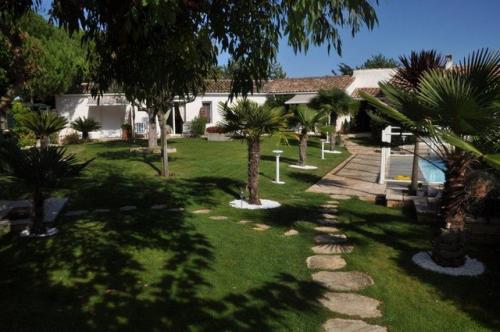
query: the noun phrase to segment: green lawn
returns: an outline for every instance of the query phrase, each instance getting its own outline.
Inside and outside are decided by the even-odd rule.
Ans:
[[[317,206],[329,199],[325,196],[303,191],[347,156],[328,156],[326,161],[319,160],[318,141],[312,142],[309,151],[310,163],[320,167],[314,172],[293,171],[285,165],[296,160],[298,152],[295,144],[285,147],[281,176],[287,185],[273,185],[274,158],[271,152],[277,146],[270,140],[265,140],[261,173],[261,197],[279,200],[283,207],[267,211],[242,211],[230,208],[227,203],[238,196],[246,178],[246,146],[240,142],[210,142],[192,139],[178,139],[169,143],[179,151],[171,159],[172,178],[166,180],[157,176],[158,157],[130,153],[128,144],[121,142],[96,143],[69,147],[83,159],[97,157],[83,177],[57,193],[71,197],[68,209],[113,208],[113,213],[74,218],[60,217],[59,222],[60,234],[50,239],[40,240],[17,239],[6,236],[0,239],[0,325],[3,330],[53,330],[214,331],[318,331],[325,320],[334,316],[315,303],[322,290],[310,281],[310,274],[305,265],[314,234],[312,221],[318,218]],[[356,250],[347,256],[348,268],[367,272],[374,277],[376,285],[362,292],[383,301],[384,318],[373,321],[398,331],[440,331],[444,329],[466,331],[500,329],[498,291],[499,270],[494,263],[494,253],[483,258],[488,262],[489,272],[482,278],[451,278],[421,271],[410,263],[412,253],[428,246],[432,230],[415,224],[399,210],[385,208],[354,200],[341,203],[340,212],[346,232],[355,242]],[[22,196],[22,189],[0,178],[0,199]],[[199,208],[210,208],[212,215],[226,215],[228,220],[218,222],[190,212]],[[241,218],[269,224],[273,228],[264,232],[254,231],[251,226],[237,223]],[[178,212],[153,211],[148,208],[154,204],[165,204],[186,209]],[[124,205],[138,205],[137,212],[120,213],[115,209]],[[292,226],[301,233],[288,239],[281,234]]]

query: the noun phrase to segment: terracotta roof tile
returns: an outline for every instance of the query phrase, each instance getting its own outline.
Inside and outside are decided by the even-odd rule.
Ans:
[[[381,96],[381,92],[380,88],[357,88],[353,91],[352,96],[354,98],[359,98],[361,97],[359,93],[361,91],[362,91],[369,94],[370,95],[375,97],[379,97]]]

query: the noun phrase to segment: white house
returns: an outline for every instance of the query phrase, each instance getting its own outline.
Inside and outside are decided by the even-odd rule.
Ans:
[[[137,134],[147,134],[148,116],[146,112],[138,111],[121,93],[107,93],[100,97],[99,101],[88,94],[67,94],[56,96],[56,111],[66,118],[70,122],[80,117],[91,117],[98,121],[102,127],[99,131],[91,133],[91,139],[116,139],[121,137],[121,126],[125,123],[134,122]],[[309,102],[319,90],[337,88],[345,90],[349,94],[357,99],[359,90],[363,90],[374,95],[378,94],[378,82],[391,79],[393,69],[368,69],[366,70],[355,70],[352,76],[335,76],[292,78],[279,79],[266,82],[260,90],[251,94],[247,98],[261,105],[271,96],[282,95],[289,95],[288,104],[297,104]],[[213,126],[222,120],[218,108],[219,103],[229,101],[230,88],[231,82],[227,80],[209,81],[205,94],[196,97],[192,102],[178,101],[167,122],[172,129],[173,136],[182,134],[188,123],[198,116],[205,116],[208,121],[207,126]],[[61,136],[67,135],[73,130],[69,127],[61,132]],[[348,118],[341,118],[336,122],[339,128]]]

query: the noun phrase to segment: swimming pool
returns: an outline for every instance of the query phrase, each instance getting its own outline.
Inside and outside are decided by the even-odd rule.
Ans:
[[[427,160],[419,159],[419,168],[425,179],[429,183],[437,183],[441,184],[445,182],[445,175],[442,169],[446,169],[445,162],[441,160],[432,160],[432,163]]]

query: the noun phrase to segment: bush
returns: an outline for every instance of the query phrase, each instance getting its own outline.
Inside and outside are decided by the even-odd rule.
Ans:
[[[71,123],[71,128],[78,131],[82,133],[82,139],[84,140],[88,140],[89,138],[89,133],[93,131],[100,130],[101,126],[97,121],[91,118],[84,118],[80,117]]]
[[[210,127],[206,128],[206,132],[208,133],[212,133],[223,134],[225,133],[224,128],[223,128],[219,126],[212,126],[214,127]]]
[[[81,143],[80,135],[76,132],[75,132],[67,135],[62,138],[62,144],[65,145],[73,144],[77,144]]]
[[[191,136],[195,137],[199,137],[203,135],[204,135],[207,121],[207,119],[203,117],[195,117],[191,122]]]
[[[18,143],[21,147],[28,146],[34,146],[36,142],[36,138],[33,132],[29,130],[21,125],[21,118],[25,116],[31,112],[29,108],[25,106],[19,101],[16,101],[12,104],[11,113],[13,121],[12,132],[15,138],[17,139]]]

